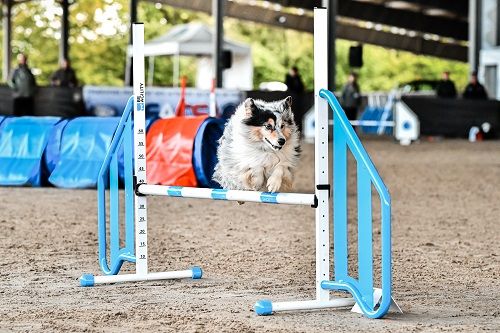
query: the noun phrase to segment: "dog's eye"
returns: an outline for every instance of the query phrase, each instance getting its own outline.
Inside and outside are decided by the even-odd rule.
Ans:
[[[283,123],[281,126],[281,128],[282,130],[285,126]]]
[[[272,130],[273,129],[272,125],[268,124],[264,127],[268,130]]]

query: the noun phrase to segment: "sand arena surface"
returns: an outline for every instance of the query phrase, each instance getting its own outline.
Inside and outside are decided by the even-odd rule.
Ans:
[[[267,317],[257,317],[252,309],[254,302],[262,298],[277,300],[298,300],[314,298],[314,210],[304,207],[225,202],[154,197],[149,199],[150,271],[185,268],[199,264],[204,270],[204,279],[120,284],[87,288],[80,288],[77,279],[83,273],[99,273],[97,258],[96,195],[95,190],[65,190],[50,188],[0,188],[0,332],[17,331],[155,332],[159,331],[184,332],[463,332],[500,332],[500,141],[470,144],[464,141],[426,142],[404,148],[388,140],[367,139],[365,144],[393,196],[393,295],[406,313],[402,315],[390,313],[384,320],[371,320],[345,310],[283,313]],[[304,145],[304,152],[296,182],[296,192],[311,192],[313,187],[313,145]],[[355,186],[355,175],[351,172],[349,184]],[[354,263],[356,253],[351,253],[350,262]],[[133,266],[125,264],[125,272]]]

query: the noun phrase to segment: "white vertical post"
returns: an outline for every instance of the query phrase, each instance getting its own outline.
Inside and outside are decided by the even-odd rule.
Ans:
[[[209,116],[212,117],[217,117],[216,103],[215,84],[215,79],[212,79],[211,88],[209,98]]]
[[[144,57],[144,25],[141,23],[133,23],[133,82],[134,104],[134,156],[135,162],[134,171],[137,184],[147,184],[146,171],[146,141],[145,118],[145,80]],[[135,243],[136,265],[136,272],[139,276],[148,274],[147,228],[147,208],[146,197],[135,194],[134,206],[135,216]]]
[[[180,60],[179,51],[177,51],[176,55],[175,55],[173,60],[174,64],[173,73],[173,87],[178,87],[179,85],[180,67]]]
[[[318,206],[316,209],[316,299],[319,301],[325,301],[329,300],[329,291],[321,288],[321,282],[325,280],[330,280],[329,240],[330,236],[329,229],[329,187],[324,186],[329,184],[328,168],[329,164],[328,153],[328,106],[327,101],[319,97],[319,90],[328,88],[328,44],[327,23],[328,21],[326,8],[314,8],[314,77],[315,99],[315,184],[316,186],[315,193],[318,200]]]

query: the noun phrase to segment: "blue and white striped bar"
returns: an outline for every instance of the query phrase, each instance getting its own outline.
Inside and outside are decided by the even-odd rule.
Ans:
[[[302,205],[315,206],[315,194],[291,193],[276,193],[252,191],[215,189],[174,186],[140,184],[138,187],[138,192],[145,195],[157,195],[175,197],[193,198],[217,200],[252,202],[278,204]]]

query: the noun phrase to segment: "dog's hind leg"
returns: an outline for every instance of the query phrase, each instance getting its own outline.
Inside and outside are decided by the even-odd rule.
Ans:
[[[284,167],[283,170],[284,170],[282,180],[282,184],[280,190],[286,192],[292,190],[293,180],[292,174],[289,168],[288,167]]]

